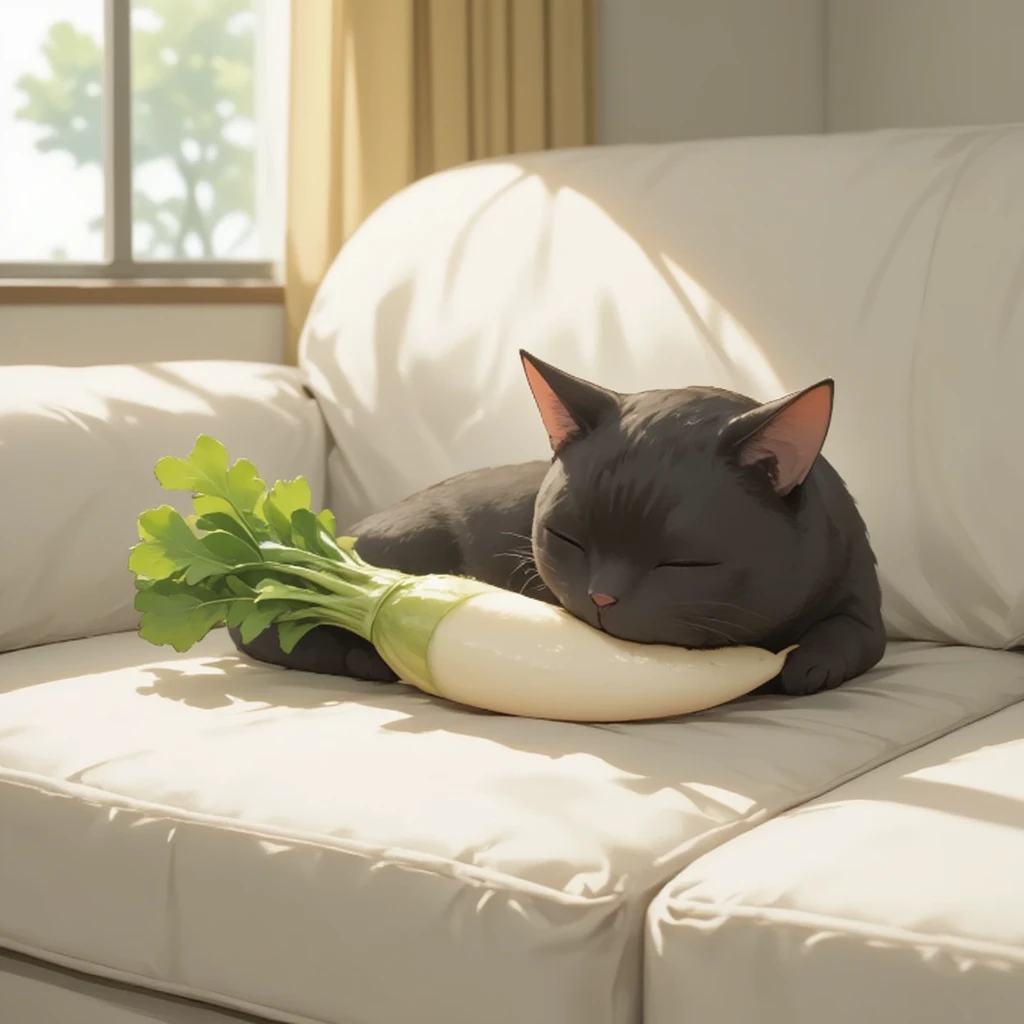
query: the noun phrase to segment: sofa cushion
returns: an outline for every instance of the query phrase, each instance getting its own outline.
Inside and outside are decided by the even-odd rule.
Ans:
[[[126,633],[0,655],[0,946],[69,966],[286,1020],[371,1024],[444,1021],[448,1024],[634,1024],[639,1020],[643,915],[652,895],[694,858],[772,816],[938,735],[1024,697],[1024,659],[1009,653],[895,644],[877,669],[839,690],[804,698],[756,697],[679,721],[596,726],[525,720],[462,709],[408,688],[292,673],[240,659],[221,631],[185,656],[165,653]]]
[[[137,541],[136,519],[143,510],[163,503],[191,512],[189,495],[162,491],[154,476],[154,465],[163,455],[187,455],[199,434],[209,433],[227,445],[231,458],[248,457],[270,480],[307,475],[317,502],[321,501],[326,464],[323,422],[314,399],[304,390],[301,374],[293,368],[252,363],[213,361],[93,367],[0,366],[0,470],[6,513],[0,543],[0,651],[59,640],[135,628],[134,581],[127,568],[128,548]]]
[[[731,842],[693,863],[655,899],[648,914],[645,1024],[820,1024],[925,1024],[1018,1024],[1024,1014],[1024,705],[1018,704],[891,762]],[[1017,674],[1024,678],[1024,656],[1018,656]]]
[[[331,459],[331,502],[346,522],[458,471],[550,455],[517,355],[519,347],[619,391],[715,384],[768,400],[832,375],[837,385],[835,411],[825,451],[860,502],[878,557],[890,636],[1001,648],[1024,642],[1024,558],[1019,511],[1023,507],[1024,363],[1024,203],[1016,201],[1024,168],[1024,125],[607,147],[519,156],[459,168],[420,182],[382,206],[347,243],[321,287],[302,338],[302,360],[325,411],[336,447]]]

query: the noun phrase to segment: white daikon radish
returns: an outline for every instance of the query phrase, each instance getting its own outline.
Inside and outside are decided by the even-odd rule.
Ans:
[[[464,578],[441,576],[415,577],[367,566],[351,549],[345,553],[375,577],[379,574],[394,581],[362,622],[345,624],[368,638],[400,678],[422,690],[462,704],[510,715],[584,722],[606,722],[669,717],[703,710],[742,696],[779,674],[791,647],[776,654],[760,648],[740,646],[698,650],[620,640],[598,630],[553,605]]]
[[[497,590],[466,599],[441,620],[431,636],[426,659],[433,687],[446,699],[512,715],[587,722],[604,722],[666,717],[700,711],[743,695],[779,674],[789,650],[774,654],[764,649],[738,646],[705,650],[625,642],[600,632],[561,609],[514,593]]]

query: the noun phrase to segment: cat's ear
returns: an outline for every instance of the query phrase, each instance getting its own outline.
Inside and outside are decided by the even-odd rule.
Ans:
[[[566,445],[593,430],[604,417],[618,410],[618,394],[573,376],[521,350],[520,356],[527,379],[555,456],[559,454]]]
[[[776,492],[784,496],[805,480],[820,452],[827,434],[833,409],[834,380],[827,378],[807,388],[735,416],[723,429],[721,437],[722,444],[737,454],[741,465],[764,463],[771,476]]]

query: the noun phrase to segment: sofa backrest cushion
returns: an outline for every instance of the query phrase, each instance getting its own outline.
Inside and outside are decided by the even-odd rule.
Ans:
[[[231,460],[246,456],[271,480],[306,474],[318,503],[323,496],[325,432],[319,410],[295,369],[251,363],[213,361],[88,367],[16,366],[0,368],[0,479],[4,512],[0,532],[0,651],[135,628],[134,583],[127,566],[129,548],[138,540],[136,521],[141,511],[164,503],[191,513],[190,495],[162,490],[154,477],[154,464],[164,455],[188,455],[198,435],[207,433],[226,444]]]
[[[346,245],[321,288],[302,338],[302,358],[333,434],[331,499],[341,517],[352,519],[456,472],[550,454],[516,355],[519,347],[618,391],[697,384],[725,386],[767,400],[831,375],[838,382],[835,413],[825,450],[861,504],[878,557],[891,636],[1000,647],[1024,642],[1024,300],[1024,125],[598,148],[538,154],[466,166],[417,183],[380,208]]]

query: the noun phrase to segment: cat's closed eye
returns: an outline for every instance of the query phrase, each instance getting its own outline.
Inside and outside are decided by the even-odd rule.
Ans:
[[[554,529],[549,526],[545,526],[546,532],[563,542],[581,551],[585,551],[584,546],[578,541],[566,534]]]
[[[720,561],[679,559],[681,560],[671,560],[660,562],[655,568],[679,568],[683,569],[702,568],[718,566],[722,564]]]

